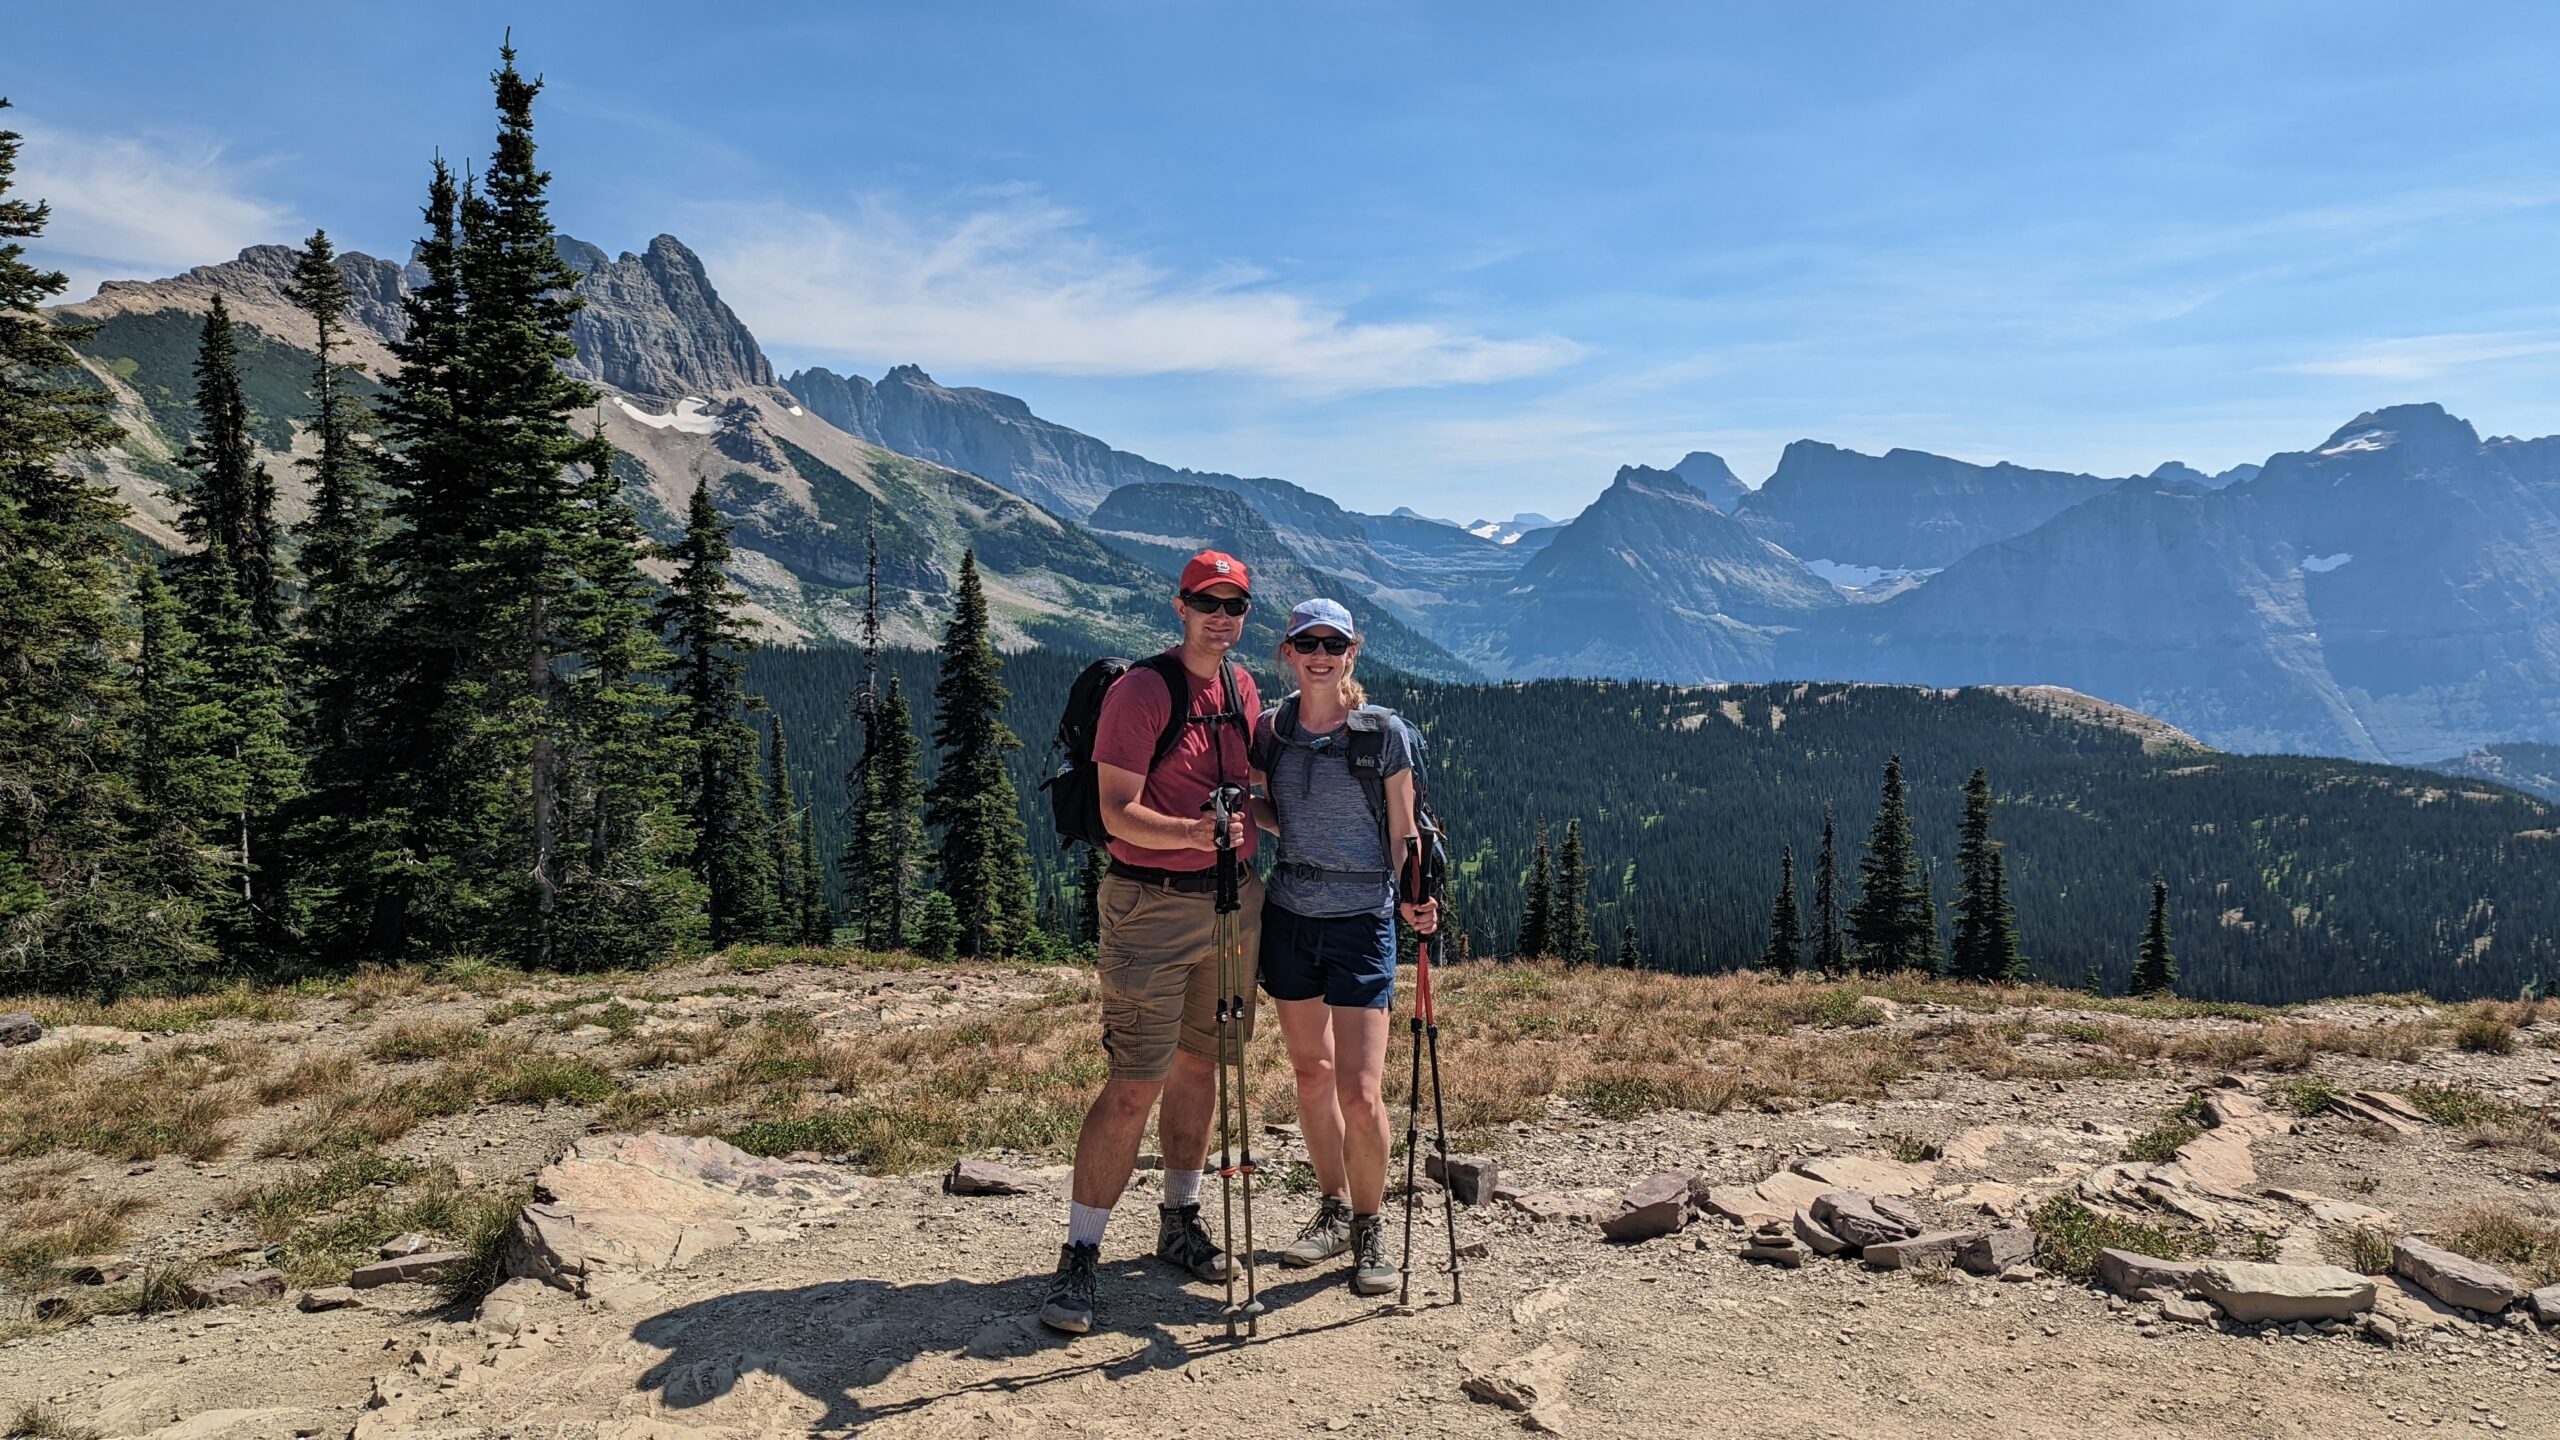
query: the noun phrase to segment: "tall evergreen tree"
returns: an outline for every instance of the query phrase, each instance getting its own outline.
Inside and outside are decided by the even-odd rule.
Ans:
[[[1964,813],[1956,859],[1959,875],[1959,889],[1955,904],[1955,926],[1949,969],[1954,978],[1978,981],[1999,979],[2001,967],[1992,886],[1993,855],[1996,847],[1991,838],[1992,794],[1985,767],[1976,766],[1966,783]]]
[[[2133,978],[2132,993],[2144,996],[2171,995],[2175,993],[2178,976],[2167,913],[2168,889],[2164,879],[2156,873],[2152,879],[2150,911]]]
[[[315,231],[299,253],[285,294],[309,318],[315,353],[308,429],[315,453],[296,462],[310,479],[310,513],[296,529],[303,596],[297,649],[315,751],[324,754],[347,751],[361,706],[358,693],[386,599],[377,571],[383,507],[370,457],[360,442],[365,410],[355,385],[361,371],[340,358],[349,290],[325,231]]]
[[[1105,871],[1105,857],[1102,851],[1088,847],[1085,853],[1079,888],[1079,911],[1077,937],[1079,943],[1088,946],[1098,945],[1100,928],[1099,915],[1099,892]]]
[[[1836,828],[1832,806],[1827,802],[1824,809],[1824,825],[1817,863],[1813,947],[1814,967],[1825,977],[1838,977],[1846,972],[1847,964],[1838,891]]]
[[[184,606],[155,565],[144,565],[138,574],[135,601],[139,638],[132,678],[135,692],[130,767],[137,799],[133,830],[146,863],[144,871],[161,897],[219,903],[229,870],[227,839],[239,785],[236,762],[215,747],[228,725],[221,707],[208,698],[207,676],[195,657]]]
[[[286,669],[283,599],[278,571],[274,481],[255,454],[232,323],[223,299],[216,294],[203,326],[195,370],[198,431],[181,461],[192,477],[179,494],[178,528],[198,548],[175,563],[176,585],[206,676],[206,696],[220,717],[212,746],[229,760],[227,840],[236,882],[237,906],[225,911],[234,943],[274,949],[296,928],[283,843],[287,808],[301,792],[301,762],[294,748]]]
[[[1617,950],[1617,964],[1621,969],[1633,970],[1642,968],[1642,955],[1638,944],[1636,927],[1631,919],[1622,923],[1619,944]]]
[[[2005,874],[2005,849],[1995,846],[1991,854],[1989,911],[1992,927],[1992,957],[1997,967],[1992,979],[2011,984],[2023,983],[2028,977],[2027,963],[2020,946],[2014,906],[2009,897]]]
[[[710,941],[716,947],[764,938],[774,923],[774,871],[756,773],[758,738],[746,715],[748,701],[740,686],[743,653],[753,646],[737,616],[743,600],[723,569],[731,557],[730,524],[710,501],[707,482],[696,482],[683,539],[666,552],[677,568],[658,613],[675,652],[672,667],[680,727],[689,742],[682,794],[694,841],[693,869],[708,890]]]
[[[800,864],[798,929],[800,944],[826,947],[833,942],[834,920],[822,887],[815,832],[815,813],[813,807],[803,806],[800,811],[800,833],[796,856]]]
[[[1921,867],[1917,904],[1916,921],[1919,949],[1914,968],[1927,975],[1938,976],[1945,966],[1938,920],[1938,909],[1934,896],[1933,867],[1924,862]]]
[[[886,951],[905,947],[911,942],[916,898],[916,859],[922,847],[923,783],[919,774],[920,746],[900,682],[894,677],[872,712],[873,749],[858,773],[852,837],[842,861],[859,943],[867,949]],[[1088,884],[1088,906],[1099,887]]]
[[[1550,941],[1554,951],[1569,965],[1590,964],[1596,957],[1596,941],[1593,935],[1587,900],[1589,869],[1585,856],[1579,817],[1568,820],[1558,855]]]
[[[120,433],[105,417],[110,396],[75,379],[75,345],[95,327],[57,326],[38,310],[66,287],[66,276],[27,263],[23,241],[43,234],[49,207],[11,195],[22,136],[0,129],[0,777],[0,984],[0,990],[77,989],[111,991],[153,974],[194,967],[207,958],[190,908],[145,889],[148,857],[125,839],[133,793],[124,773],[125,727],[133,697],[115,659],[131,638],[118,615],[113,568],[124,506],[62,465],[64,457],[112,445]]]
[[[1547,826],[1542,820],[1538,826],[1536,847],[1527,885],[1516,950],[1519,959],[1533,959],[1554,953],[1554,887],[1553,868]]]
[[[779,937],[799,942],[805,927],[805,899],[802,889],[807,868],[799,849],[802,819],[790,773],[787,728],[779,713],[772,716],[765,793],[768,811],[767,846],[773,877]]]
[[[1871,974],[1918,968],[1923,945],[1918,923],[1917,847],[1905,802],[1902,770],[1898,754],[1888,758],[1882,781],[1879,808],[1860,866],[1860,897],[1848,916],[1849,939],[1858,968]]]
[[[1760,962],[1761,968],[1783,976],[1792,975],[1802,963],[1803,940],[1791,846],[1782,847],[1782,869],[1781,882],[1772,907],[1770,938]]]
[[[965,552],[942,650],[934,739],[941,761],[927,796],[927,822],[939,832],[938,859],[941,892],[950,897],[960,928],[956,952],[974,957],[1017,953],[1031,938],[1032,895],[1023,826],[1003,756],[1021,743],[1000,717],[1007,694],[990,637],[988,612],[973,550]]]

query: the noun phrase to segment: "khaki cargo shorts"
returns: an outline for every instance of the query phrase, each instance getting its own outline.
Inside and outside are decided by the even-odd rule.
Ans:
[[[1097,964],[1102,1000],[1102,1030],[1112,1080],[1161,1081],[1169,1075],[1177,1049],[1214,1063],[1218,1057],[1216,1013],[1220,978],[1211,947],[1214,901],[1208,893],[1185,893],[1115,874],[1105,874],[1098,895],[1100,930]],[[1243,1035],[1249,1039],[1255,1011],[1263,884],[1248,870],[1240,882],[1240,909],[1236,916],[1241,954],[1234,983],[1244,1000]]]

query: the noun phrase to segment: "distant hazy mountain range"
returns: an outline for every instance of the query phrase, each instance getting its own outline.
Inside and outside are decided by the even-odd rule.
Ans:
[[[897,638],[931,638],[961,549],[977,547],[1006,641],[1131,649],[1164,632],[1163,575],[1172,552],[1204,540],[1233,543],[1262,566],[1275,599],[1324,588],[1376,615],[1377,658],[1424,676],[1449,679],[1592,675],[1694,682],[1789,678],[2066,686],[2162,717],[2215,745],[2430,763],[2487,753],[2524,783],[2553,772],[2493,747],[2560,740],[2560,440],[2485,439],[2435,405],[2394,406],[2358,417],[2316,446],[2210,476],[2176,461],[2130,480],[1969,462],[1898,448],[1878,457],[1799,440],[1757,490],[1705,451],[1663,469],[1632,464],[1578,517],[1439,520],[1397,505],[1359,512],[1284,480],[1173,469],[1036,415],[1019,399],[897,367],[875,381],[814,367],[780,378],[691,251],[664,235],[635,256],[563,239],[561,252],[587,277],[573,370],[606,391],[599,420],[626,457],[626,486],[651,526],[666,532],[698,475],[739,524],[737,577],[778,631],[825,640],[851,635],[866,525],[879,531]],[[93,377],[114,393],[128,440],[93,463],[136,508],[135,528],[169,545],[173,463],[192,426],[190,367],[204,306],[220,291],[239,321],[258,432],[289,491],[307,361],[301,324],[280,293],[291,252],[269,245],[171,279],[112,283],[67,313],[103,324],[86,351]],[[408,278],[393,262],[348,254],[358,361],[381,367]]]

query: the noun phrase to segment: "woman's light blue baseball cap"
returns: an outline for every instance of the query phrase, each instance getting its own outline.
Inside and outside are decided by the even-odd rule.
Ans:
[[[1301,602],[1291,612],[1285,633],[1285,638],[1293,638],[1310,629],[1321,627],[1330,627],[1346,638],[1358,639],[1350,612],[1340,604],[1330,599],[1317,598]]]

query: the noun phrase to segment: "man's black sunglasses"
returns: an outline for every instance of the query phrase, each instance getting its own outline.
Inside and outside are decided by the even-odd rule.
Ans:
[[[1245,596],[1219,597],[1197,592],[1182,592],[1180,598],[1187,607],[1197,613],[1205,615],[1221,611],[1232,617],[1243,617],[1250,608],[1250,598]]]
[[[1294,650],[1301,655],[1311,655],[1320,648],[1329,656],[1339,656],[1345,654],[1352,646],[1353,642],[1347,638],[1338,635],[1321,637],[1309,636],[1294,637],[1289,642]]]

